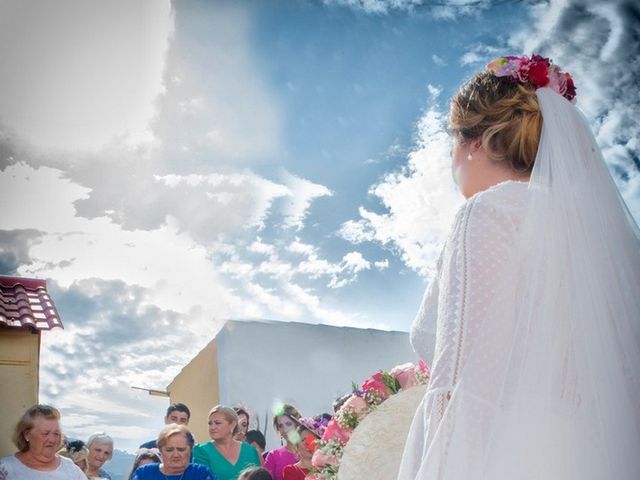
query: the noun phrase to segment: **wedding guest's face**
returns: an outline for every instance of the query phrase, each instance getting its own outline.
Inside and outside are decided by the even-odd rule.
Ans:
[[[233,435],[233,431],[237,423],[228,420],[224,414],[220,412],[216,412],[211,415],[208,422],[209,428],[209,435],[212,440],[219,440],[227,438]]]
[[[282,437],[286,439],[289,432],[295,429],[296,425],[292,419],[286,415],[282,415],[277,418],[277,423],[278,431]]]
[[[94,469],[99,469],[103,466],[105,462],[111,458],[112,450],[112,445],[107,443],[93,443],[89,449],[88,462],[90,466]]]
[[[176,433],[168,437],[167,441],[160,449],[163,464],[168,472],[170,472],[174,474],[183,472],[187,467],[190,461],[191,455],[191,449],[189,446],[186,436],[180,433]]]
[[[49,461],[54,459],[57,451],[61,443],[61,432],[58,420],[54,419],[49,419],[39,416],[34,418],[32,428],[28,430],[24,433],[24,437],[29,446],[28,450],[32,456],[36,457],[42,461]]]
[[[246,437],[246,432],[247,434],[249,424],[249,420],[247,416],[241,413],[238,417],[238,431],[234,437],[237,440],[241,441],[245,441]]]
[[[299,455],[301,459],[311,460],[313,454],[316,449],[316,437],[309,432],[303,432],[301,435],[300,442],[297,448]]]
[[[189,421],[189,418],[186,412],[183,412],[175,410],[165,417],[165,424],[169,424],[188,425]]]

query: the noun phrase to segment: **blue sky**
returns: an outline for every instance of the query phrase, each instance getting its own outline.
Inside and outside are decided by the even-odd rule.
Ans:
[[[407,330],[432,272],[431,267],[461,199],[451,180],[446,119],[448,98],[464,80],[499,54],[541,52],[575,76],[579,103],[592,125],[621,191],[636,219],[640,216],[638,86],[638,7],[623,1],[480,1],[422,2],[418,0],[248,1],[65,1],[60,2],[8,1],[0,3],[0,155],[0,273],[46,278],[66,329],[45,334],[42,352],[41,398],[62,407],[67,427],[81,437],[100,429],[112,432],[119,446],[130,449],[155,434],[166,402],[129,389],[130,384],[162,389],[229,318],[259,318]]]

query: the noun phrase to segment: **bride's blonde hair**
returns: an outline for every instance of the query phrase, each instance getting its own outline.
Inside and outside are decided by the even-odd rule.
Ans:
[[[516,172],[531,173],[536,156],[542,127],[542,117],[537,97],[533,88],[520,85],[504,77],[497,77],[491,73],[485,71],[477,74],[464,84],[452,98],[450,112],[450,127],[454,135],[459,135],[464,142],[481,137],[483,147],[493,160],[503,162]]]

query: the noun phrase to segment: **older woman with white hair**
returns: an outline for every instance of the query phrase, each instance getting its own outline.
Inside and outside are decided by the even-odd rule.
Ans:
[[[104,470],[102,468],[105,463],[112,458],[114,444],[112,438],[105,433],[95,433],[88,438],[86,445],[89,451],[86,474],[89,479],[104,479],[111,480],[111,476]]]

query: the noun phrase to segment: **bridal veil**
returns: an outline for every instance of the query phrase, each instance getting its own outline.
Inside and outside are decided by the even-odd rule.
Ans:
[[[405,451],[405,455],[420,455],[417,480],[517,479],[538,480],[637,480],[640,476],[640,238],[638,229],[612,179],[585,118],[574,105],[549,88],[539,88],[537,94],[543,117],[542,133],[528,189],[528,201],[520,235],[508,260],[513,267],[500,280],[500,289],[512,293],[510,301],[494,300],[490,307],[492,318],[481,328],[474,341],[443,418],[431,442],[423,453]],[[488,350],[485,345],[500,345]]]

